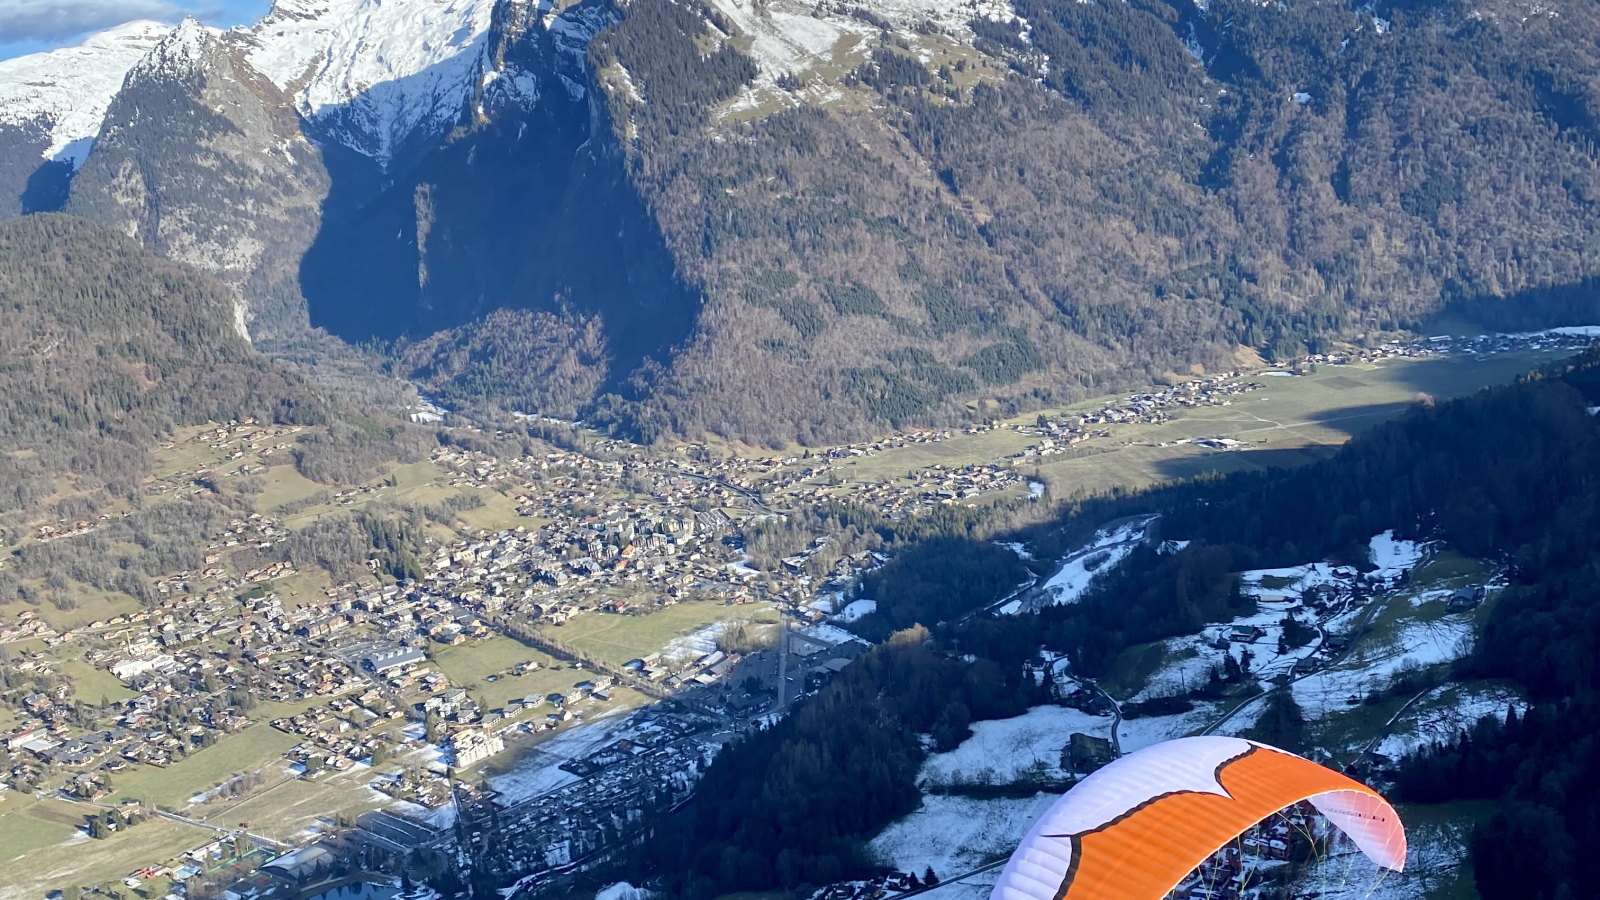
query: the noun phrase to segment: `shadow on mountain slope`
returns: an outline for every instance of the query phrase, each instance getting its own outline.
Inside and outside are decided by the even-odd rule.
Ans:
[[[554,74],[543,80],[544,94],[530,111],[504,115],[472,129],[461,129],[403,173],[384,173],[369,159],[334,145],[323,148],[333,187],[324,205],[321,232],[302,262],[300,278],[313,323],[349,341],[406,339],[412,341],[476,322],[497,309],[524,309],[553,314],[578,327],[598,325],[607,367],[601,387],[617,391],[648,360],[665,363],[672,348],[690,335],[700,298],[680,285],[657,227],[628,180],[618,156],[591,152],[589,105],[568,95]]]

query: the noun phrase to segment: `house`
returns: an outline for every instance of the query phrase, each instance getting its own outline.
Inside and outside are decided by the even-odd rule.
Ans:
[[[1229,639],[1233,641],[1244,642],[1253,642],[1264,636],[1265,632],[1258,627],[1251,625],[1243,625],[1241,626],[1234,626],[1229,633]]]
[[[1460,589],[1452,593],[1447,602],[1447,612],[1453,612],[1467,611],[1477,608],[1484,598],[1485,591],[1482,586]]]
[[[1063,748],[1061,756],[1061,768],[1080,776],[1094,771],[1115,760],[1115,752],[1109,740],[1079,732],[1070,734],[1068,744]]]
[[[404,667],[418,664],[426,660],[426,655],[421,649],[410,647],[400,647],[375,653],[363,658],[360,666],[373,675],[381,675]]]

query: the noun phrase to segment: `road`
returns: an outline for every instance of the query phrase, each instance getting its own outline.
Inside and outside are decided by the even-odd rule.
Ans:
[[[1110,739],[1115,756],[1120,758],[1121,752],[1119,732],[1122,719],[1120,704],[1096,682],[1091,682],[1094,688],[1110,705],[1113,710],[1113,720],[1110,730]]]

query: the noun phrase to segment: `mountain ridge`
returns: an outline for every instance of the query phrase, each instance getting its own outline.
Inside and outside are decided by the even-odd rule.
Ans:
[[[1114,7],[1021,0],[950,8],[909,0],[863,4],[609,2],[283,0],[261,24],[221,35],[229,65],[277,124],[238,157],[271,176],[217,174],[207,163],[187,167],[194,186],[239,202],[196,201],[176,245],[212,247],[193,259],[239,288],[254,330],[282,336],[317,325],[353,341],[388,341],[394,371],[461,405],[578,416],[641,438],[711,431],[761,442],[832,441],[904,424],[949,424],[1092,395],[1135,382],[1234,367],[1240,348],[1289,359],[1337,341],[1371,342],[1418,323],[1447,303],[1590,283],[1600,245],[1599,94],[1580,77],[1600,62],[1584,36],[1600,33],[1600,15],[1564,6],[1561,20],[1514,0],[1367,5],[1136,0]],[[235,267],[226,259],[260,216],[298,221],[270,261]],[[71,209],[121,223],[114,176],[76,179]],[[150,132],[150,159],[201,160],[214,150]],[[292,163],[272,155],[280,141],[308,149]],[[117,148],[105,144],[85,164],[105,169]]]

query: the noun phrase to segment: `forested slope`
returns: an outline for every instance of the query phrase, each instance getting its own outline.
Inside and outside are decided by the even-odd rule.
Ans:
[[[624,40],[633,26],[667,14],[645,0],[590,47],[615,138],[687,282],[706,295],[698,326],[665,376],[650,383],[634,422],[692,432],[703,427],[753,437],[827,439],[891,424],[962,418],[961,400],[988,395],[1024,407],[1201,366],[1231,368],[1240,345],[1280,358],[1410,325],[1455,300],[1502,297],[1529,307],[1547,300],[1536,289],[1582,284],[1600,245],[1593,92],[1581,72],[1592,71],[1600,16],[1591,5],[1540,11],[1515,4],[1407,3],[1358,10],[1344,4],[1220,2],[1206,6],[1145,0],[1117,4],[1017,3],[1028,24],[974,21],[976,58],[937,67],[939,30],[885,29],[869,57],[836,83],[841,100],[754,117],[729,114],[748,74],[727,51],[689,63],[681,47],[716,41],[716,8],[680,28]],[[1595,315],[1595,297],[1588,291],[1560,315]]]
[[[179,425],[253,417],[266,422],[312,423],[327,421],[327,407],[306,384],[277,370],[252,348],[236,327],[234,292],[184,265],[155,258],[124,234],[69,215],[41,214],[0,221],[0,486],[0,513],[8,522],[53,498],[73,498],[58,512],[79,517],[104,505],[114,496],[135,498],[148,467],[147,453],[159,436]]]

